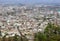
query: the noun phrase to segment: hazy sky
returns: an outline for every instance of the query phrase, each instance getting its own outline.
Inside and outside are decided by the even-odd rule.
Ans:
[[[60,3],[60,0],[0,0],[0,3],[18,3],[29,4],[40,3]]]

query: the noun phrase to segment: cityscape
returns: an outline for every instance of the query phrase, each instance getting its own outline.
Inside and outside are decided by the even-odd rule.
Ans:
[[[36,4],[32,5],[19,4],[21,3],[17,4],[19,5],[15,4],[17,5],[13,4],[0,4],[0,41],[60,41],[60,5],[58,4],[54,5],[46,4],[38,4],[34,5]],[[36,33],[36,37],[35,35]]]

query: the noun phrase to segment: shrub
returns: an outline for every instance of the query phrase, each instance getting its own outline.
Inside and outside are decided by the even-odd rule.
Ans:
[[[35,34],[34,39],[35,37],[34,41],[46,41],[46,39],[47,39],[45,34],[39,32]]]

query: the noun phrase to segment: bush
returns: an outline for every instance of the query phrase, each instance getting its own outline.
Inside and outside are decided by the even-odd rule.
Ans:
[[[37,33],[36,33],[34,37],[36,39],[33,41],[46,41],[47,38],[45,34],[39,32]]]

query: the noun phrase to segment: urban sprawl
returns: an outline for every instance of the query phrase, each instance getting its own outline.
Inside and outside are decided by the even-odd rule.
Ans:
[[[7,33],[12,36],[14,36],[14,34],[20,35],[19,34],[19,33],[17,29],[18,26],[23,35],[26,35],[27,39],[28,38],[33,37],[33,34],[39,32],[44,32],[44,30],[48,23],[51,22],[55,24],[60,25],[60,6],[56,6],[46,5],[41,5],[27,6],[13,6],[9,5],[11,6],[0,6],[0,29],[2,32],[3,37],[6,33]],[[29,36],[30,37],[28,37],[28,36]]]

